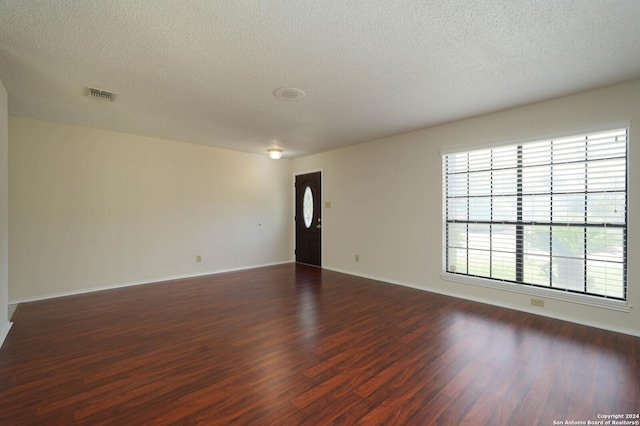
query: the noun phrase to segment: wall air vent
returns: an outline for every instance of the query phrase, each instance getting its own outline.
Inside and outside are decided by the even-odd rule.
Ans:
[[[85,94],[90,97],[96,98],[102,100],[112,102],[114,101],[116,95],[113,93],[106,91],[94,88],[86,87],[85,90]]]

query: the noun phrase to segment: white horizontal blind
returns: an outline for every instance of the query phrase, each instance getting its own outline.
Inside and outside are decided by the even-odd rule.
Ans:
[[[444,213],[444,264],[447,272],[617,299],[626,300],[627,175],[627,128],[557,139],[443,155]]]

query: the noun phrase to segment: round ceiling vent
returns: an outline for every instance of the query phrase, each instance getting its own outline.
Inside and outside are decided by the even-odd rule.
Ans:
[[[286,101],[294,101],[299,100],[305,97],[305,92],[297,88],[279,88],[274,91],[274,96],[278,99]]]

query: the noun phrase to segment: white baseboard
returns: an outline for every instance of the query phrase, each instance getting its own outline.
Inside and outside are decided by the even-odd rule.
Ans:
[[[337,272],[415,289],[444,295],[519,311],[602,329],[634,336],[640,337],[640,330],[618,327],[573,317],[531,310],[518,306],[505,304],[488,299],[474,298],[462,293],[446,291],[432,288],[423,288],[410,283],[401,282],[382,277],[373,276],[331,267],[323,267],[325,269]],[[135,282],[116,284],[112,286],[97,287],[68,292],[64,292],[11,300],[8,304],[17,304],[68,296],[133,286],[151,284],[160,282],[233,272],[283,264],[292,263],[293,259],[287,261],[236,268],[176,276],[158,278]],[[0,347],[12,323],[8,323],[3,335],[0,335]]]
[[[369,279],[402,286],[443,295],[490,305],[519,311],[551,318],[574,323],[629,335],[637,337],[640,337],[640,330],[618,327],[573,317],[544,312],[525,308],[521,306],[510,305],[498,302],[494,300],[471,297],[462,293],[447,291],[431,288],[427,288],[419,287],[413,284],[395,281],[387,278],[360,274],[350,271],[342,270],[335,268],[325,267],[325,269]]]
[[[140,281],[116,284],[109,286],[94,287],[66,292],[54,293],[24,298],[15,299],[8,301],[10,305],[51,299],[61,297],[90,293],[99,291],[116,289],[140,285],[144,285],[175,280],[199,277],[203,276],[254,269],[262,267],[272,266],[289,263],[292,263],[292,260],[265,264],[248,266],[244,267],[202,272],[194,274],[189,274],[165,277],[161,277]]]

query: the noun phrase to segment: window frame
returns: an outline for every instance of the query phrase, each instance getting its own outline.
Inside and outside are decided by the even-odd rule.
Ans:
[[[441,184],[442,196],[442,253],[441,278],[450,281],[541,297],[626,312],[630,311],[627,262],[628,261],[629,191],[629,168],[631,123],[627,121],[617,122],[526,139],[505,141],[457,148],[446,150],[441,150],[441,162],[442,180]],[[448,239],[447,230],[447,197],[446,176],[447,170],[446,159],[448,155],[474,152],[472,151],[512,147],[516,147],[536,142],[550,141],[582,135],[623,129],[627,130],[625,152],[625,204],[626,208],[623,228],[625,237],[623,243],[623,298],[608,297],[553,287],[539,286],[531,283],[497,279],[486,277],[464,274],[448,270],[447,259]],[[521,184],[521,163],[518,167],[519,186]],[[516,222],[522,222],[522,217],[519,213]]]

